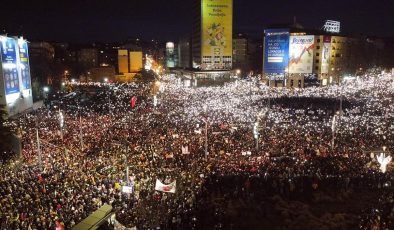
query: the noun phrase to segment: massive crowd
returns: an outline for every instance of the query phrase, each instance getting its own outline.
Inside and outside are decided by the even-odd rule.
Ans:
[[[245,178],[257,175],[268,179],[276,186],[267,188],[285,194],[303,191],[312,191],[329,180],[333,180],[346,187],[352,184],[371,186],[392,182],[390,168],[386,175],[381,174],[373,152],[380,152],[384,145],[386,151],[394,150],[394,102],[394,79],[392,75],[369,73],[353,81],[328,87],[299,89],[269,88],[252,79],[230,82],[221,87],[185,87],[172,75],[163,76],[155,85],[147,84],[73,84],[74,92],[53,100],[47,106],[17,119],[14,124],[22,130],[23,148],[22,163],[0,169],[0,229],[54,229],[60,226],[71,228],[104,204],[112,205],[116,213],[116,219],[121,225],[141,229],[169,228],[188,229],[197,228],[199,221],[194,212],[201,196],[208,196],[207,188],[211,187],[217,177],[238,176]],[[360,227],[393,226],[391,211],[393,207],[391,193],[385,189],[378,206],[370,209],[382,212],[366,212],[360,220]],[[166,184],[176,181],[176,193],[167,193],[154,190],[157,179]],[[122,185],[133,186],[133,194],[122,193]],[[59,111],[64,114],[64,128],[59,127]],[[258,122],[258,145],[256,143],[253,125]],[[133,95],[137,98],[135,106],[130,105]],[[186,145],[189,151],[181,151]],[[159,102],[154,102],[153,93]],[[39,155],[38,142],[41,150]]]

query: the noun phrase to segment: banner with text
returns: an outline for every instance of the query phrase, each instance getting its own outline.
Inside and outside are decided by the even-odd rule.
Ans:
[[[20,91],[19,84],[19,80],[17,68],[17,63],[16,52],[15,39],[2,36],[0,36],[1,46],[0,45],[1,53],[1,57],[4,83],[5,87],[5,94],[7,95],[17,93],[21,92]]]
[[[307,35],[305,36],[290,36],[290,42],[289,53],[290,57],[289,64],[289,73],[312,73],[313,67],[313,59],[314,39],[314,35]]]
[[[289,40],[289,29],[270,29],[265,31],[264,48],[264,73],[272,74],[273,73],[284,73],[288,65]]]

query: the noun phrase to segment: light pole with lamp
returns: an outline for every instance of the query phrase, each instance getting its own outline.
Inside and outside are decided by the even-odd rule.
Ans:
[[[64,116],[61,110],[59,108],[59,120],[60,132],[62,143],[63,141],[63,134],[64,120]]]
[[[205,157],[207,160],[208,156],[208,120],[207,105],[204,105],[205,117],[205,121],[204,119],[205,123]]]
[[[259,133],[258,129],[259,127],[259,123],[257,120],[254,124],[253,128],[253,132],[254,138],[256,142],[256,151],[258,151],[259,145]]]
[[[333,116],[331,128],[332,130],[332,138],[331,145],[332,151],[334,150],[335,138],[336,126],[337,114],[336,114]]]

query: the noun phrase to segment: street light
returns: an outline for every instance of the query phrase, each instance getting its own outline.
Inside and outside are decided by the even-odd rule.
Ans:
[[[45,86],[46,87],[43,87],[44,92],[47,93],[49,92],[49,87]]]
[[[207,159],[208,155],[208,134],[207,136],[208,130],[208,118],[207,109],[207,105],[204,105],[204,110],[206,118],[205,121],[205,156]]]
[[[61,139],[63,142],[63,133],[64,121],[64,117],[63,113],[59,110],[59,121],[60,129]]]
[[[104,78],[104,82],[107,83],[108,82],[108,78]]]
[[[258,121],[254,123],[253,130],[253,134],[256,141],[256,150],[258,150],[259,133],[258,129],[259,125],[259,122]]]
[[[237,69],[236,72],[237,75],[240,75],[241,74],[241,70],[239,69]]]

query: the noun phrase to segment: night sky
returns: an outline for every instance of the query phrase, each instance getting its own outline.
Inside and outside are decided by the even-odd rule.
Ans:
[[[122,41],[128,38],[157,39],[164,40],[175,40],[191,30],[191,0],[103,0],[81,0],[77,1],[55,0],[46,1],[40,0],[29,1],[10,0],[2,2],[0,17],[0,26],[1,32],[5,31],[13,35],[24,35],[28,40],[67,41],[72,42],[111,41]],[[342,32],[372,35],[384,37],[394,36],[394,0],[292,0],[234,0],[234,32],[245,32],[255,37],[261,37],[264,27],[270,24],[292,22],[294,15],[298,22],[308,28],[321,28],[325,19],[339,20],[342,24]]]

